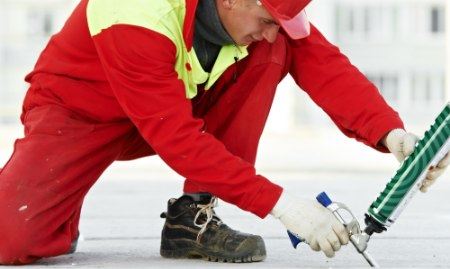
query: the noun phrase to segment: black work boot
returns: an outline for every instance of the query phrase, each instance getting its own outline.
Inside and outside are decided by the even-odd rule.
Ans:
[[[168,202],[168,211],[162,213],[161,217],[166,219],[162,232],[160,253],[162,257],[171,258],[195,258],[217,262],[250,262],[261,261],[265,259],[266,255],[265,245],[263,240],[260,236],[243,233],[233,230],[223,223],[213,210],[217,203],[217,198],[210,195],[201,197],[200,201],[196,201],[190,196],[185,195],[177,199],[172,198]]]

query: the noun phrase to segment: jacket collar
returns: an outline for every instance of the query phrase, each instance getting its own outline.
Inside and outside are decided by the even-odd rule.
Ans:
[[[185,0],[186,2],[186,12],[183,29],[183,37],[188,51],[192,50],[193,44],[193,38],[195,22],[195,15],[198,3],[198,0]]]

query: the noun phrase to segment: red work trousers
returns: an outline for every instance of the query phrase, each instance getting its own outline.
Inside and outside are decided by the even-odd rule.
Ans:
[[[67,253],[72,242],[78,236],[78,226],[83,199],[89,190],[107,167],[116,160],[129,160],[154,154],[152,150],[129,120],[102,123],[90,121],[78,112],[69,110],[57,104],[43,104],[24,112],[25,138],[16,140],[13,154],[0,173],[0,264],[26,264],[41,258],[55,256]],[[287,72],[286,53],[287,48],[285,39],[281,35],[274,44],[260,42],[251,48],[250,55],[246,59],[231,67],[227,71],[212,89],[193,100],[193,114],[204,119],[206,131],[212,134],[224,144],[230,152],[251,163],[255,162],[257,148],[273,99],[277,85]],[[206,191],[187,179],[185,183],[185,192]],[[254,114],[261,115],[255,120]],[[237,73],[237,80],[232,80]]]

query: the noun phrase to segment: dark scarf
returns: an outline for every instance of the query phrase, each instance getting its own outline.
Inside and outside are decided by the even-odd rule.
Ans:
[[[218,14],[215,0],[200,0],[196,12],[195,24],[194,41],[193,45],[198,58],[204,70],[210,72],[216,60],[222,46],[231,44],[235,44],[233,40],[225,30],[221,22]]]

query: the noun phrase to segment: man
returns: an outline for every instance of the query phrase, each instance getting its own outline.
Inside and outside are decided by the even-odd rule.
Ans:
[[[218,218],[213,209],[217,197],[264,218],[270,213],[317,251],[321,250],[330,258],[349,240],[344,227],[325,209],[313,200],[294,198],[263,176],[256,174],[254,167],[257,146],[278,84],[288,72],[320,107],[325,110],[344,133],[380,151],[391,151],[400,161],[411,152],[417,138],[403,130],[403,125],[396,112],[387,105],[374,86],[332,45],[307,20],[303,10],[310,0],[126,0],[82,0],[61,31],[52,38],[40,57],[33,72],[26,77],[30,87],[25,98],[21,119],[25,127],[25,138],[18,140],[11,158],[0,173],[0,212],[4,217],[0,221],[0,264],[28,264],[41,258],[59,255],[75,251],[80,213],[84,197],[103,171],[115,160],[129,160],[157,154],[172,168],[186,178],[183,197],[169,200],[161,241],[161,256],[175,258],[202,258],[216,261],[247,262],[264,260],[266,254],[263,240],[259,236],[241,233],[231,229]],[[426,190],[448,163],[447,158],[428,173],[428,179],[421,190]]]

